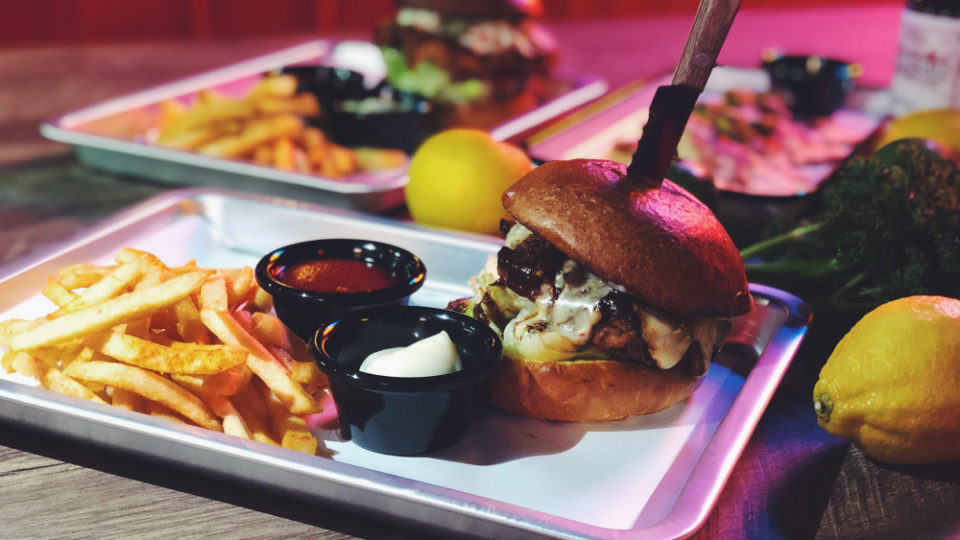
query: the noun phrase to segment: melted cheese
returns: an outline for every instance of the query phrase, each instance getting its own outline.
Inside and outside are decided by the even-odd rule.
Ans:
[[[491,285],[497,278],[496,259],[491,257],[484,271],[476,279],[478,288],[489,293],[505,316],[513,318],[503,331],[504,350],[533,361],[555,361],[572,360],[593,354],[588,348],[593,326],[600,320],[599,301],[614,289],[587,270],[581,271],[586,278],[582,285],[572,286],[565,282],[564,275],[578,271],[578,264],[572,260],[565,261],[562,269],[555,278],[553,286],[561,291],[554,300],[552,287],[545,285],[541,294],[532,302],[504,287]],[[637,312],[642,324],[642,336],[649,353],[659,368],[670,369],[680,362],[694,340],[700,344],[702,357],[707,364],[721,343],[724,333],[721,329],[723,319],[698,319],[685,324],[668,320],[638,306]],[[513,249],[533,233],[517,222],[509,231],[506,238],[506,247]]]

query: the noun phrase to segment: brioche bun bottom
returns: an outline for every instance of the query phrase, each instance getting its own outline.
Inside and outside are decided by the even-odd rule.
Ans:
[[[608,421],[657,412],[682,401],[691,395],[700,385],[703,379],[680,370],[661,370],[623,362],[600,360],[549,362],[524,361],[505,354],[502,363],[491,383],[491,401],[494,406],[506,412],[523,416],[549,420],[577,422]]]

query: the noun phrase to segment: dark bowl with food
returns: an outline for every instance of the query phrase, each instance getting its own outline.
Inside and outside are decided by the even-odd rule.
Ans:
[[[441,309],[411,306],[389,306],[380,308],[342,312],[337,319],[316,332],[311,343],[317,365],[329,378],[332,395],[336,405],[342,434],[363,448],[380,453],[396,455],[415,455],[442,449],[454,444],[464,436],[486,388],[485,383],[499,365],[502,355],[502,342],[488,325],[465,315]],[[447,373],[424,376],[395,376],[371,373],[360,369],[369,355],[385,349],[406,347],[429,338],[435,338],[445,331],[463,368]],[[417,353],[406,357],[407,361],[421,361]]]
[[[849,93],[853,89],[862,69],[859,64],[852,63],[841,60],[814,55],[771,55],[763,61],[763,68],[770,78],[771,88],[784,94],[791,112],[798,118],[807,119],[830,115],[843,105]]]
[[[435,109],[434,104],[426,98],[417,94],[398,90],[386,84],[382,84],[364,94],[334,102],[328,112],[328,130],[333,140],[347,146],[368,146],[399,149],[411,154],[434,129],[432,117]]]
[[[332,103],[347,99],[354,99],[369,92],[366,86],[363,74],[349,69],[323,65],[304,64],[284,67],[282,73],[293,75],[298,82],[297,90],[301,92],[309,92],[314,94],[325,109],[329,108]]]
[[[308,341],[315,332],[344,311],[387,305],[403,305],[423,285],[426,275],[426,267],[419,257],[402,248],[381,242],[362,239],[320,239],[288,245],[274,250],[262,257],[256,266],[255,273],[259,285],[273,297],[275,310],[279,318],[300,337]]]
[[[318,122],[331,139],[339,144],[350,147],[360,146],[399,149],[411,154],[429,134],[437,129],[435,122],[435,104],[422,95],[397,89],[384,82],[368,88],[361,73],[343,68],[319,65],[297,65],[284,68],[283,72],[294,75],[298,81],[298,90],[313,93],[323,109]]]

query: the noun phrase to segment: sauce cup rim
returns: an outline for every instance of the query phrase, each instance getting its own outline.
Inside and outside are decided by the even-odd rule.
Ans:
[[[338,306],[345,307],[384,303],[411,295],[423,285],[426,277],[426,268],[422,260],[410,251],[395,245],[379,241],[359,238],[326,238],[295,243],[276,248],[262,257],[255,268],[255,274],[258,282],[269,294],[287,299],[328,301]],[[313,291],[296,287],[277,279],[271,271],[272,267],[283,261],[283,255],[288,253],[299,262],[338,258],[353,258],[334,254],[328,256],[300,257],[296,253],[309,250],[313,246],[331,245],[340,246],[354,245],[358,246],[368,244],[397,253],[411,264],[413,269],[413,277],[390,286],[365,292],[351,292],[345,293]]]
[[[409,393],[446,392],[480,382],[494,371],[501,363],[503,348],[501,340],[489,326],[466,315],[439,308],[420,306],[390,306],[345,312],[317,331],[310,343],[317,365],[324,373],[342,383],[353,385],[370,391],[382,393]],[[418,377],[396,377],[366,373],[339,363],[327,350],[326,343],[332,333],[336,332],[337,325],[346,320],[359,324],[375,319],[381,321],[402,314],[410,314],[415,318],[417,313],[428,316],[439,316],[469,325],[473,331],[481,334],[487,348],[477,361],[456,372],[434,376]]]

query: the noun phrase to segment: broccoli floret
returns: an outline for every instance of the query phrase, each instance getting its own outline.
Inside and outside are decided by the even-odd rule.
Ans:
[[[956,164],[927,148],[921,140],[905,140],[892,143],[876,151],[871,157],[853,157],[829,179],[823,188],[821,204],[815,214],[791,229],[742,249],[749,280],[767,283],[795,293],[816,305],[856,311],[851,315],[859,315],[886,301],[913,294],[935,294],[960,297],[960,173]]]

